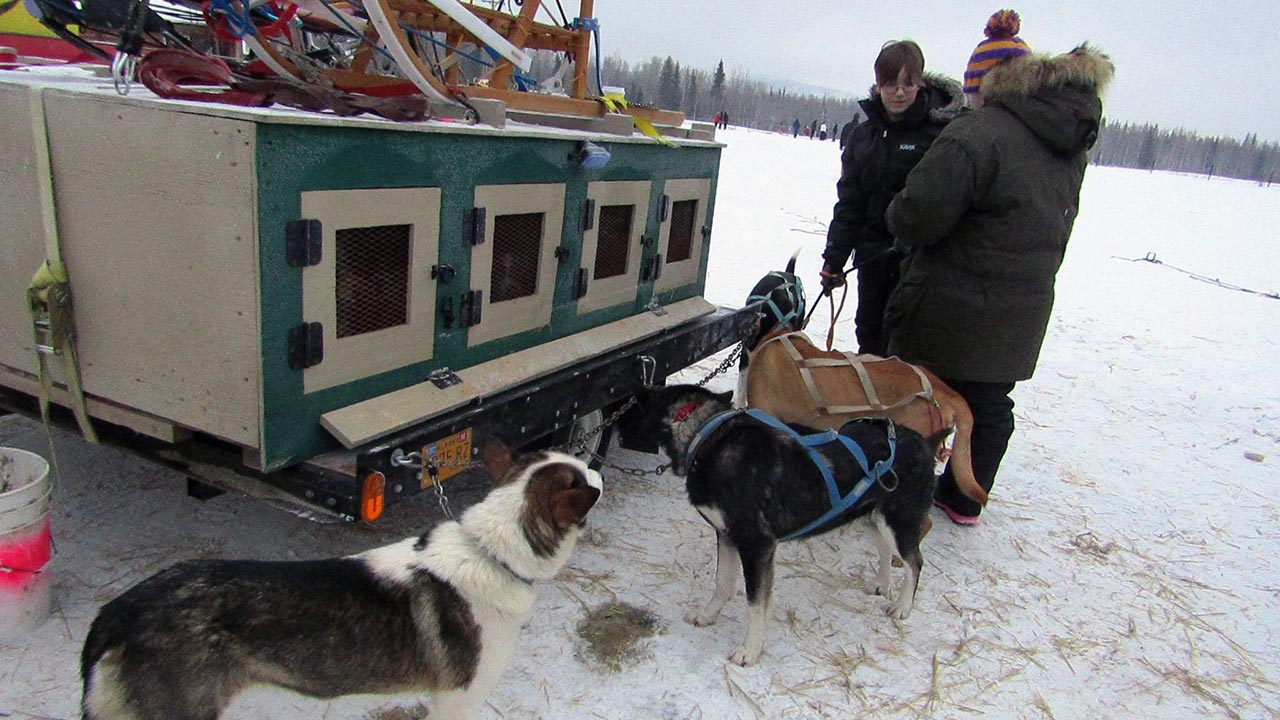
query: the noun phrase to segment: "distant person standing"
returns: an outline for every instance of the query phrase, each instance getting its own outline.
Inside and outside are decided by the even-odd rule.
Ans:
[[[827,126],[825,122],[822,122],[819,128],[819,139],[823,141],[827,140]]]
[[[853,118],[843,126],[839,135],[840,150],[844,150],[848,144],[849,138],[853,130],[860,123],[860,115],[855,111]]]
[[[834,142],[839,136],[840,126],[838,123],[834,123],[832,127],[831,138]]]
[[[1016,383],[1033,377],[1055,296],[1055,281],[1079,208],[1079,197],[1089,150],[1097,139],[1102,112],[1101,96],[1115,72],[1109,57],[1085,45],[1060,56],[1034,55],[1017,35],[1021,21],[1012,10],[1002,10],[989,18],[985,39],[972,54],[965,77],[965,95],[974,109],[949,124],[908,177],[905,187],[888,207],[887,224],[904,253],[901,281],[889,301],[886,317],[890,351],[908,361],[928,367],[965,398],[974,416],[970,453],[977,482],[990,491],[1014,428],[1012,392]],[[982,507],[959,492],[949,466],[939,480],[934,502],[957,524],[976,524]]]
[[[720,113],[720,118],[721,128],[727,129],[728,125],[728,116],[727,111],[722,110]]]
[[[713,117],[714,127],[719,128],[721,124],[721,113],[717,112]]]
[[[798,137],[801,127],[800,122],[796,117],[792,124],[792,130],[793,138]]]
[[[815,118],[808,126],[809,130],[808,135],[810,139],[813,139],[816,134],[818,126],[818,122]]]
[[[869,119],[852,130],[842,156],[842,173],[837,185],[837,198],[828,232],[821,280],[824,291],[844,284],[843,269],[851,254],[860,265],[857,272],[857,305],[855,327],[859,353],[886,356],[888,341],[883,322],[886,303],[898,279],[898,256],[890,249],[894,242],[883,216],[895,194],[904,186],[908,174],[949,121],[960,113],[962,106],[962,89],[957,81],[924,73],[925,61],[920,47],[911,40],[886,42],[874,62],[875,84],[859,106]]]

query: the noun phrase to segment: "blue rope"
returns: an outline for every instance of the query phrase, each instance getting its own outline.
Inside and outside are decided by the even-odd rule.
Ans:
[[[238,37],[242,37],[254,33],[254,27],[251,20],[249,6],[247,0],[241,3],[242,12],[237,12],[229,0],[211,0],[211,7],[223,13],[226,17],[229,31]]]
[[[471,54],[466,53],[455,47],[436,39],[429,33],[413,28],[401,26],[405,30],[435,46],[442,47],[470,60],[486,67],[493,67],[502,56],[487,45],[482,47],[483,51],[491,57],[492,62]],[[513,72],[513,78],[521,91],[526,91],[530,85],[537,83],[531,76],[523,75],[518,72]]]
[[[394,64],[396,59],[386,50],[370,40],[362,33],[358,31],[345,19],[344,14],[337,10],[326,0],[319,0],[329,12],[331,16],[337,19],[347,30],[352,35],[359,38],[364,42],[368,44],[386,59]]]

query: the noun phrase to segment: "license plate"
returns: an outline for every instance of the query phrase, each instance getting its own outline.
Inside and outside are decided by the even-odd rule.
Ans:
[[[468,428],[424,447],[422,453],[424,460],[429,460],[439,466],[439,480],[443,481],[463,471],[471,460],[472,448],[472,430]],[[426,489],[435,484],[429,473],[425,471],[422,474],[420,489]]]

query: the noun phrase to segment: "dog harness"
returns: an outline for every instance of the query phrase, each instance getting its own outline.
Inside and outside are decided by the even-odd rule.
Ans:
[[[699,430],[685,452],[685,466],[690,468],[697,446],[724,422],[735,416],[746,415],[787,435],[801,444],[805,449],[811,461],[823,476],[831,506],[822,516],[780,539],[784,541],[795,539],[823,525],[847,510],[859,501],[873,484],[881,481],[884,476],[891,473],[896,457],[896,425],[888,418],[875,418],[885,423],[889,450],[888,457],[871,465],[864,451],[856,442],[834,430],[827,430],[804,435],[763,411],[753,408],[729,410],[713,416]],[[842,495],[829,465],[816,448],[831,443],[838,443],[855,459],[864,475],[847,494]],[[896,488],[896,480],[893,486],[884,486],[890,491]]]
[[[915,372],[921,383],[920,391],[908,395],[892,404],[883,404],[864,364],[879,362],[903,362],[895,357],[887,358],[871,355],[860,355],[845,351],[842,358],[805,358],[792,341],[792,336],[801,334],[792,332],[773,336],[761,344],[760,349],[772,342],[780,343],[795,363],[816,409],[801,420],[801,424],[808,424],[825,415],[840,415],[870,412],[883,413],[908,405],[919,398],[928,403],[934,426],[941,430],[943,424],[937,402],[934,398],[932,385],[919,368],[908,363],[904,363]],[[865,405],[827,405],[820,393],[813,377],[812,368],[851,367],[856,373],[867,401]]]
[[[764,294],[752,294],[747,299],[746,304],[750,305],[759,302],[763,302],[769,313],[777,322],[778,326],[789,326],[790,322],[798,318],[803,319],[805,311],[806,300],[802,284],[797,276],[779,271],[772,271],[764,277],[778,279],[781,283]],[[784,312],[772,296],[780,291],[784,292],[785,304],[788,309]]]

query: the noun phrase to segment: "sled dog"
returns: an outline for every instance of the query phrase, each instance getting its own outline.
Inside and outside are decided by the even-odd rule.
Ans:
[[[685,477],[689,502],[716,531],[717,545],[715,589],[708,603],[686,615],[686,621],[699,627],[713,624],[736,588],[738,562],[744,571],[748,606],[746,639],[728,655],[731,662],[741,665],[753,664],[762,652],[772,590],[774,553],[778,542],[821,534],[860,517],[869,517],[880,556],[876,592],[890,598],[889,615],[904,620],[911,612],[923,560],[919,547],[931,505],[934,486],[933,446],[945,440],[946,430],[928,438],[886,419],[864,419],[848,422],[836,433],[828,430],[823,445],[804,438],[820,432],[800,425],[785,425],[756,411],[733,410],[729,393],[719,394],[691,385],[654,388],[642,393],[623,430],[643,439],[656,440],[672,460],[673,471]],[[892,597],[890,562],[895,556],[905,560],[907,578],[896,598]],[[836,435],[852,440],[864,456],[862,464]],[[835,500],[837,494],[845,503],[842,508]]]
[[[347,694],[431,691],[430,714],[436,720],[469,718],[484,700],[508,664],[521,627],[530,615],[537,581],[552,578],[569,558],[589,512],[603,493],[600,475],[572,456],[546,451],[515,461],[506,447],[484,447],[485,463],[494,479],[494,488],[456,521],[443,522],[426,534],[348,557],[307,561],[194,560],[183,562],[149,577],[103,607],[92,624],[82,654],[84,720],[216,720],[236,694],[253,684],[271,684],[323,699]]]

